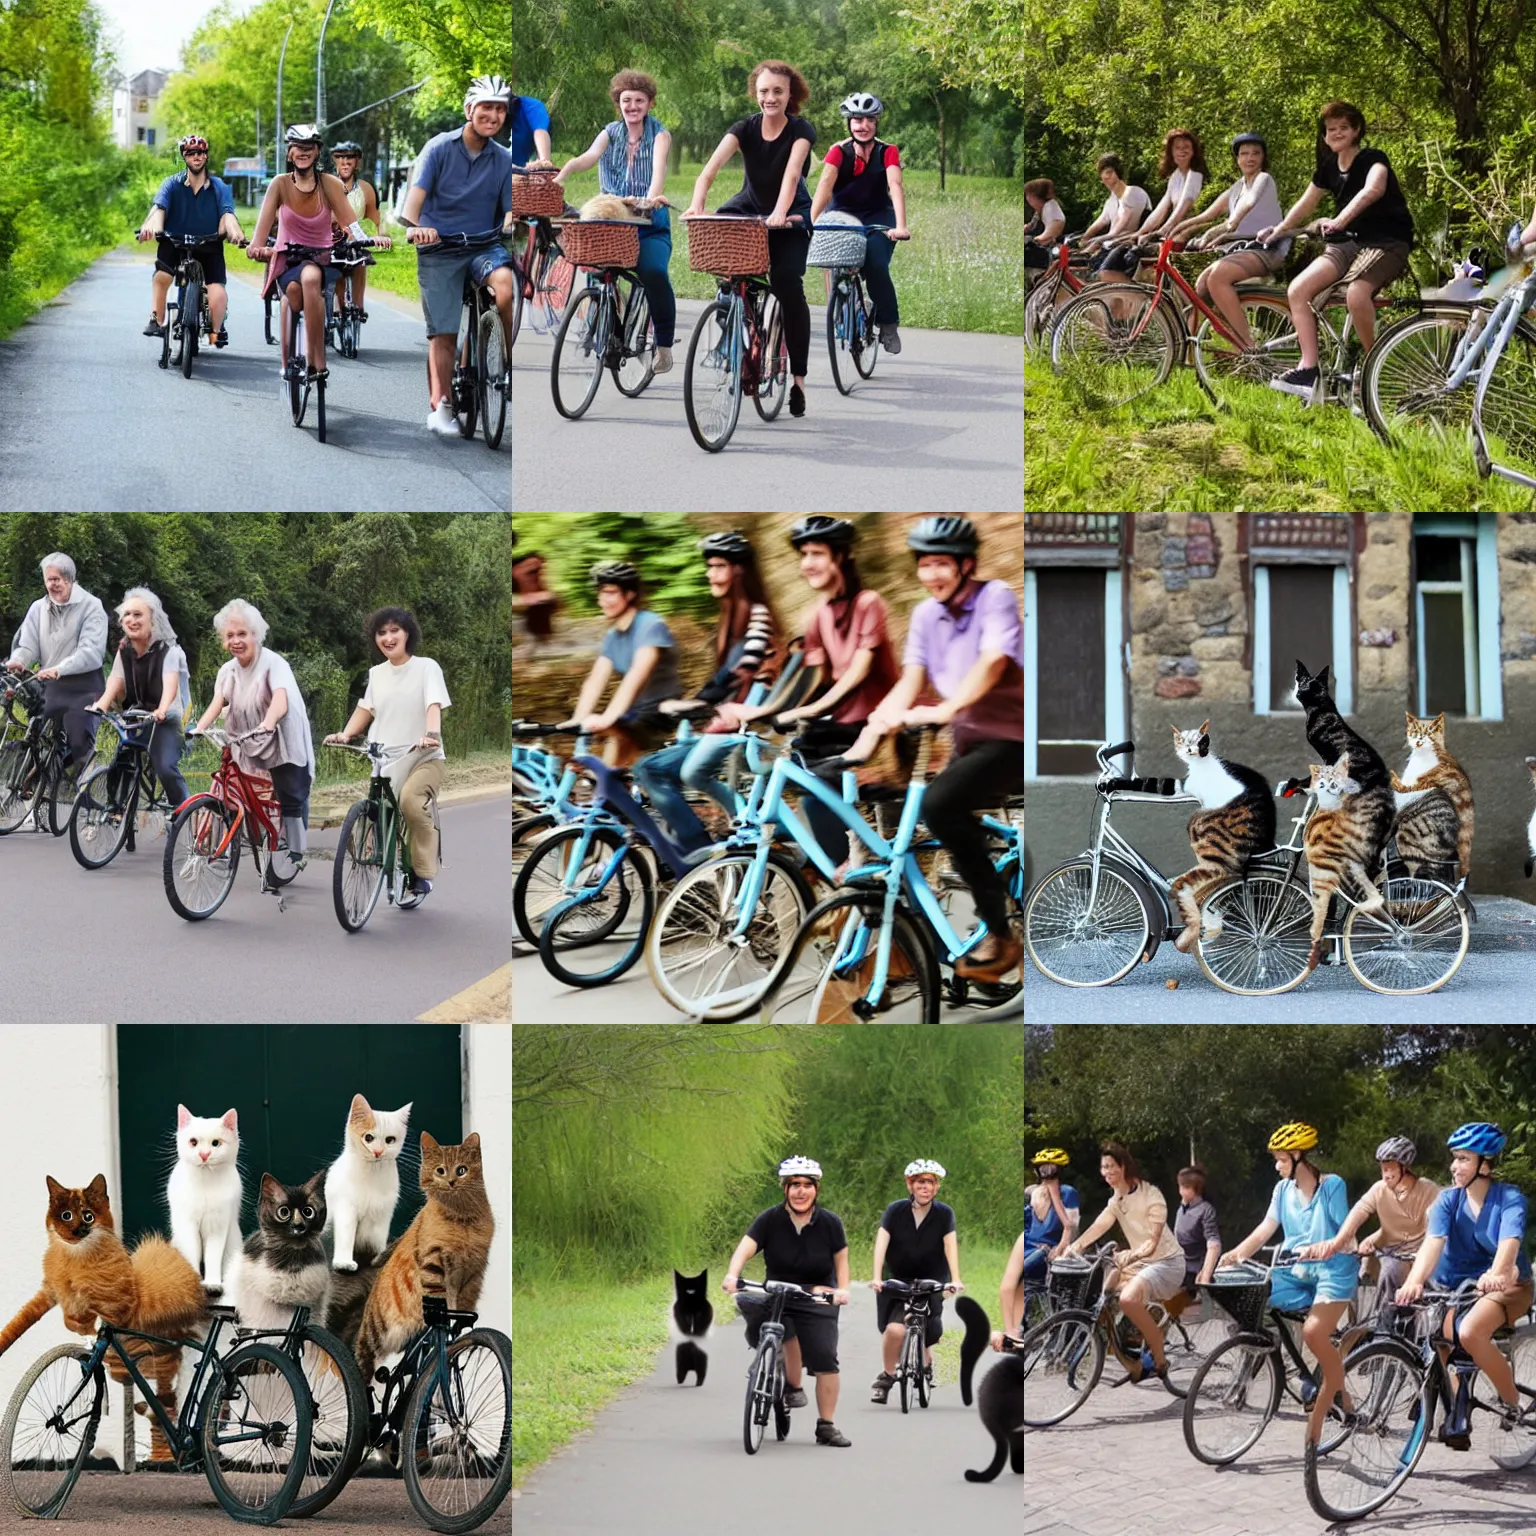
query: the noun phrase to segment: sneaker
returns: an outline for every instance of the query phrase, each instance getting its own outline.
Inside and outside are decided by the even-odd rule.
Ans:
[[[890,1392],[896,1383],[896,1378],[889,1374],[882,1371],[875,1379],[872,1385],[871,1401],[880,1404],[886,1403]]]
[[[446,396],[428,416],[428,429],[439,435],[459,437],[458,424]]]
[[[802,1386],[786,1386],[782,1397],[783,1407],[791,1409],[807,1406],[807,1396]]]
[[[818,1445],[828,1445],[838,1447],[848,1447],[852,1444],[835,1426],[831,1421],[818,1420],[815,1431],[815,1440]]]
[[[805,396],[802,387],[797,384],[792,384],[789,393],[789,407],[791,416],[797,418],[804,417],[806,410]]]
[[[1290,370],[1270,380],[1269,387],[1275,390],[1292,394],[1303,399],[1310,400],[1318,378],[1318,368],[1298,368]]]
[[[165,336],[165,325],[151,314],[142,334],[148,337],[159,338]]]
[[[1310,1407],[1317,1397],[1319,1390],[1319,1384],[1308,1376],[1302,1379],[1299,1385],[1300,1399],[1304,1407]]]
[[[432,880],[419,876],[413,876],[408,887],[412,893],[424,897],[432,892],[433,886]]]
[[[1022,941],[1010,934],[1001,941],[991,958],[985,959],[975,959],[970,956],[963,957],[954,964],[955,975],[971,980],[986,982],[997,982],[1021,963],[1023,951]]]
[[[221,349],[227,347],[229,338],[228,339],[227,326],[218,330],[213,337],[213,345],[217,348]]]
[[[881,326],[879,333],[880,346],[891,355],[898,355],[901,351],[901,341],[897,325]]]
[[[653,364],[653,373],[659,375],[672,371],[673,365],[672,347],[662,347],[658,346],[655,350]]]

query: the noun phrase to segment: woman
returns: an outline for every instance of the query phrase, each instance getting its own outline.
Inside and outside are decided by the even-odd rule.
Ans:
[[[718,213],[762,215],[769,229],[770,287],[779,303],[792,376],[789,404],[792,417],[805,416],[804,384],[810,348],[810,313],[803,286],[809,248],[811,202],[804,175],[816,132],[799,113],[809,100],[809,87],[800,72],[781,60],[769,60],[756,65],[748,77],[748,96],[757,102],[760,111],[731,125],[698,178],[685,219],[705,215],[705,198],[717,174],[739,149],[745,172],[742,190],[722,204]]]
[[[1025,1188],[1024,1236],[1025,1246],[1021,1279],[1031,1281],[1038,1287],[1048,1278],[1049,1261],[1064,1254],[1076,1233],[1080,1219],[1079,1199],[1075,1187],[1062,1183],[1063,1172],[1068,1164],[1068,1154],[1061,1148],[1045,1148],[1037,1152],[1032,1160],[1037,1182]]]
[[[1319,1144],[1316,1128],[1297,1122],[1279,1127],[1267,1142],[1278,1178],[1265,1217],[1237,1247],[1221,1257],[1219,1268],[1247,1260],[1279,1232],[1284,1254],[1299,1254],[1336,1236],[1348,1212],[1348,1198],[1344,1181],[1336,1174],[1321,1174],[1307,1158]],[[1321,1367],[1322,1383],[1302,1382],[1302,1400],[1312,1404],[1307,1431],[1308,1455],[1312,1455],[1331,1403],[1344,1386],[1344,1363],[1332,1339],[1358,1287],[1355,1259],[1345,1255],[1316,1262],[1299,1263],[1273,1271],[1270,1304],[1277,1309],[1306,1313],[1302,1341]]]
[[[621,115],[597,134],[588,150],[566,162],[554,180],[564,188],[568,176],[597,164],[602,194],[634,199],[651,211],[650,224],[640,226],[639,258],[635,269],[645,292],[655,333],[654,371],[658,374],[672,370],[676,319],[676,299],[668,273],[672,250],[670,215],[663,199],[671,134],[651,112],[658,89],[652,76],[630,69],[613,75],[609,92]]]
[[[1198,1295],[1198,1286],[1210,1282],[1221,1254],[1221,1241],[1215,1208],[1205,1197],[1205,1172],[1199,1165],[1193,1165],[1180,1170],[1177,1179],[1181,1203],[1175,1219],[1175,1235],[1185,1259],[1185,1290],[1192,1298]]]
[[[129,740],[147,746],[150,761],[174,808],[188,798],[189,789],[179,769],[182,746],[182,725],[190,700],[187,661],[159,597],[144,586],[130,589],[115,610],[124,633],[102,693],[89,708],[106,713],[122,698],[125,708],[147,710],[154,716],[154,725],[141,721],[130,731]]]
[[[438,871],[438,841],[432,815],[432,802],[441,792],[446,760],[441,737],[441,711],[452,704],[439,663],[418,653],[422,634],[416,617],[406,608],[384,607],[371,615],[364,629],[384,661],[370,668],[366,691],[342,731],[325,736],[325,744],[345,744],[366,728],[368,739],[387,748],[410,748],[385,768],[409,833],[412,872],[411,891],[426,896]]]
[[[796,1408],[807,1404],[802,1382],[805,1369],[816,1376],[817,1423],[815,1433],[816,1444],[847,1448],[851,1443],[832,1422],[839,1394],[838,1317],[835,1308],[849,1302],[849,1268],[847,1239],[840,1217],[818,1206],[822,1168],[815,1160],[796,1156],[782,1162],[778,1171],[785,1203],[760,1212],[734,1251],[721,1285],[728,1295],[737,1291],[743,1266],[758,1252],[763,1252],[767,1279],[790,1282],[832,1298],[833,1307],[791,1296],[784,1309],[785,1408]],[[768,1304],[753,1296],[738,1303],[747,1323],[747,1345],[755,1350]]]
[[[1143,236],[1159,233],[1164,236],[1172,232],[1193,210],[1209,172],[1202,144],[1198,136],[1189,130],[1174,128],[1167,133],[1162,147],[1157,174],[1166,184],[1163,197],[1149,215],[1138,233]]]
[[[1059,241],[1066,228],[1066,218],[1059,202],[1054,184],[1049,178],[1039,178],[1025,183],[1024,192],[1026,201],[1034,213],[1028,227],[1025,254],[1026,274],[1031,286],[1050,267],[1049,248]]]
[[[279,806],[285,843],[290,856],[300,862],[307,849],[308,804],[315,764],[310,724],[302,695],[287,659],[265,647],[269,625],[256,607],[237,598],[224,605],[214,616],[213,628],[230,656],[217,675],[213,699],[193,729],[201,732],[227,712],[226,728],[233,739],[230,746],[237,765],[245,772],[269,777]]]
[[[358,179],[362,150],[357,142],[348,140],[336,144],[332,150],[336,171],[348,204],[357,222],[371,221],[378,234],[383,235],[383,221],[374,187],[367,181]],[[366,323],[368,316],[364,307],[367,269],[365,262],[351,267],[350,276],[353,302],[361,312],[360,320]],[[387,240],[381,243],[385,249],[390,244]]]
[[[1115,154],[1103,154],[1096,161],[1096,169],[1108,195],[1100,215],[1083,233],[1082,250],[1095,254],[1089,265],[1093,276],[1098,279],[1102,268],[1114,273],[1123,259],[1115,248],[1119,241],[1135,233],[1151,206],[1150,196],[1143,187],[1129,185],[1124,179],[1122,163]]]
[[[1135,1158],[1123,1144],[1111,1141],[1101,1147],[1100,1173],[1113,1192],[1103,1212],[1067,1249],[1068,1254],[1079,1254],[1118,1223],[1128,1247],[1118,1252],[1105,1280],[1105,1290],[1117,1292],[1120,1309],[1142,1336],[1144,1345],[1133,1382],[1154,1374],[1167,1383],[1167,1366],[1163,1333],[1149,1309],[1149,1302],[1166,1302],[1184,1288],[1184,1256],[1167,1223],[1167,1205],[1159,1190],[1142,1179]]]
[[[1511,1429],[1520,1416],[1521,1404],[1509,1360],[1492,1340],[1497,1329],[1519,1325],[1533,1303],[1532,1266],[1525,1249],[1527,1202],[1516,1185],[1495,1181],[1493,1173],[1507,1139],[1496,1124],[1472,1121],[1457,1128],[1448,1139],[1452,1185],[1439,1193],[1428,1213],[1426,1237],[1409,1276],[1395,1297],[1398,1306],[1416,1303],[1431,1275],[1436,1285],[1450,1290],[1472,1280],[1480,1294],[1470,1306],[1447,1311],[1444,1336],[1459,1342],[1499,1394],[1501,1428]],[[1454,1450],[1470,1448],[1465,1411],[1449,1417],[1440,1431],[1442,1441]]]

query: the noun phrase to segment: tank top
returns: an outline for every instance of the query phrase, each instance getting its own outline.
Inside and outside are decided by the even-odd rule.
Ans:
[[[363,216],[363,211],[366,204],[366,195],[360,182],[354,181],[352,188],[345,193],[346,199],[353,212],[354,219],[360,221]]]
[[[332,214],[328,203],[322,200],[320,212],[312,215],[303,215],[286,205],[280,206],[278,217],[277,244],[280,254],[283,242],[287,241],[316,248],[324,253],[320,259],[321,265],[329,262],[332,243]]]

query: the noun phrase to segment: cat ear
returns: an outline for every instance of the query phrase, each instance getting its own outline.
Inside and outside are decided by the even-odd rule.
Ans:
[[[103,1174],[97,1174],[85,1189],[85,1193],[99,1200],[105,1200],[107,1196],[107,1182]]]
[[[371,1116],[372,1110],[362,1093],[354,1094],[349,1110],[349,1122]]]
[[[1445,727],[1445,715],[1443,710],[1430,725],[1431,734],[1437,736],[1443,736]]]
[[[398,1110],[394,1112],[403,1122],[408,1122],[411,1110],[413,1106],[413,1101],[407,1103]]]
[[[423,1155],[435,1155],[440,1145],[429,1133],[423,1130],[420,1134],[420,1144]]]
[[[271,1200],[275,1202],[280,1200],[285,1193],[284,1188],[279,1181],[269,1173],[263,1172],[260,1183],[260,1193],[262,1198]]]
[[[323,1194],[328,1170],[323,1168],[310,1177],[301,1188],[315,1195]]]
[[[66,1187],[54,1180],[52,1176],[45,1175],[50,1198],[64,1192]]]
[[[1324,691],[1328,691],[1330,684],[1331,665],[1327,665],[1317,674],[1315,679],[1322,687]]]
[[[1296,668],[1296,678],[1298,687],[1305,682],[1309,675],[1299,658],[1295,662]]]
[[[237,1109],[231,1108],[223,1116],[220,1123],[232,1133],[238,1134],[237,1119]]]
[[[478,1151],[480,1144],[480,1139],[477,1132],[471,1132],[463,1140],[462,1145],[473,1148]]]
[[[192,1117],[189,1111],[184,1105],[178,1103],[177,1110],[177,1127],[178,1131],[184,1129]]]
[[[1208,718],[1200,728],[1200,735],[1204,737],[1208,737],[1210,733],[1210,722]]]

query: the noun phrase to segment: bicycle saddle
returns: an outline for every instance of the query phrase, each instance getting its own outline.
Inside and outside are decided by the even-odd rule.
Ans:
[[[207,1309],[210,1318],[218,1319],[229,1322],[237,1322],[237,1309],[232,1305],[209,1305]]]

